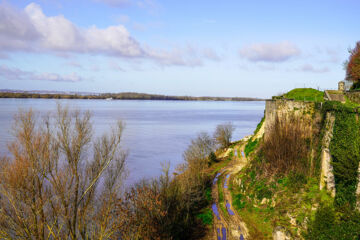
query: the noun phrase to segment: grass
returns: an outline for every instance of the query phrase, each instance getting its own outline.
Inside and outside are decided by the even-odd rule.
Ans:
[[[213,175],[217,173],[217,172],[223,168],[228,165],[228,164],[232,159],[234,154],[233,151],[231,151],[228,157],[224,160],[219,162],[220,163],[215,163],[212,167],[213,169],[211,174]]]
[[[306,101],[321,102],[325,101],[324,100],[324,92],[311,88],[296,88],[283,95],[283,97],[290,99]]]
[[[218,200],[219,206],[224,215],[224,216],[228,216],[228,215],[225,205],[224,199],[223,184],[224,178],[221,176],[220,176],[217,183],[218,187]]]
[[[255,149],[257,145],[259,140],[257,139],[256,138],[253,142],[252,139],[250,139],[246,145],[244,149],[244,154],[245,152],[246,157]]]

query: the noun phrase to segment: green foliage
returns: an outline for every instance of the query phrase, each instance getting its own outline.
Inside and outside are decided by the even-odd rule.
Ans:
[[[272,192],[265,182],[263,181],[259,181],[261,182],[257,182],[255,186],[255,193],[256,197],[258,200],[262,200],[264,198],[268,198],[269,200],[272,196]]]
[[[244,208],[246,204],[245,197],[243,194],[239,193],[238,194],[234,194],[232,197],[233,202],[232,203],[235,209],[239,211]]]
[[[336,205],[340,207],[347,203],[353,206],[356,200],[355,191],[357,180],[357,173],[360,157],[360,125],[355,114],[344,111],[337,111],[332,140],[330,144],[330,151],[333,159],[333,163],[336,191],[337,192],[335,200]]]
[[[360,235],[360,216],[359,212],[348,209],[346,213],[338,217],[334,209],[328,206],[321,206],[317,210],[315,214],[315,218],[309,222],[308,227],[308,232],[303,233],[304,239],[315,240],[324,240],[355,239],[359,239]]]
[[[283,97],[290,99],[305,101],[309,101],[322,102],[324,101],[324,92],[315,89],[309,88],[296,88],[283,95]]]
[[[302,173],[295,172],[291,172],[288,177],[288,186],[292,191],[296,192],[300,190],[307,181],[307,177]]]
[[[351,104],[342,104],[341,102],[335,101],[327,101],[323,103],[322,108],[322,112],[325,113],[330,111],[335,112],[341,112],[356,113],[357,111],[357,109]]]
[[[265,116],[263,116],[261,120],[258,124],[254,132],[254,135],[256,135],[262,126],[265,120]]]
[[[210,204],[212,201],[212,190],[210,186],[205,189],[205,195],[206,199]]]
[[[213,223],[213,214],[211,209],[210,208],[206,208],[204,211],[197,215],[197,218],[201,220],[202,221],[204,225],[212,225]]]
[[[256,138],[253,142],[252,139],[250,139],[246,145],[244,149],[244,152],[247,157],[254,149],[255,149],[258,144],[259,140],[257,139]]]

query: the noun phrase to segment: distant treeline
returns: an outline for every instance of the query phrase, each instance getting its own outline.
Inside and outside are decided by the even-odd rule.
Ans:
[[[102,99],[125,100],[171,100],[194,101],[261,101],[264,99],[245,97],[202,97],[180,96],[171,96],[151,94],[137,93],[130,92],[118,93],[89,94],[89,95],[66,94],[54,93],[40,93],[18,92],[0,92],[0,98],[33,98],[56,99]]]

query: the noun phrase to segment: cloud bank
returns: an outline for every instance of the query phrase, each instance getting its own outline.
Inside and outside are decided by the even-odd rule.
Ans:
[[[264,62],[283,62],[288,60],[293,57],[300,55],[300,50],[294,44],[287,41],[277,43],[258,43],[243,47],[239,52],[240,56],[250,61],[255,62],[263,61]]]
[[[4,3],[0,5],[0,54],[5,55],[12,52],[19,51],[40,52],[53,53],[57,55],[76,54],[100,54],[114,57],[146,59],[156,61],[158,64],[165,65],[197,66],[201,65],[203,60],[218,60],[217,54],[212,50],[204,49],[196,50],[200,53],[191,54],[187,51],[180,51],[180,49],[169,50],[161,50],[142,46],[137,40],[133,38],[125,27],[121,25],[110,26],[106,28],[100,28],[93,26],[86,28],[80,28],[70,21],[61,15],[48,17],[43,12],[40,6],[34,3],[29,4],[23,11],[14,8]],[[118,3],[125,3],[126,1],[108,1]]]

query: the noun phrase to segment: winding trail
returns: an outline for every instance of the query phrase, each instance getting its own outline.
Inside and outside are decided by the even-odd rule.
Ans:
[[[237,212],[232,205],[232,199],[231,194],[229,190],[229,183],[231,176],[239,172],[246,164],[247,160],[244,154],[244,148],[245,144],[243,143],[240,145],[236,145],[233,150],[234,152],[234,156],[227,166],[220,170],[217,174],[213,182],[212,193],[213,198],[215,201],[212,206],[214,217],[214,239],[219,240],[245,240],[248,236],[248,231],[245,224],[241,219]],[[224,213],[221,209],[218,197],[219,196],[218,191],[219,191],[217,182],[218,182],[220,177],[224,179],[224,184],[222,188],[226,210],[228,212]]]

